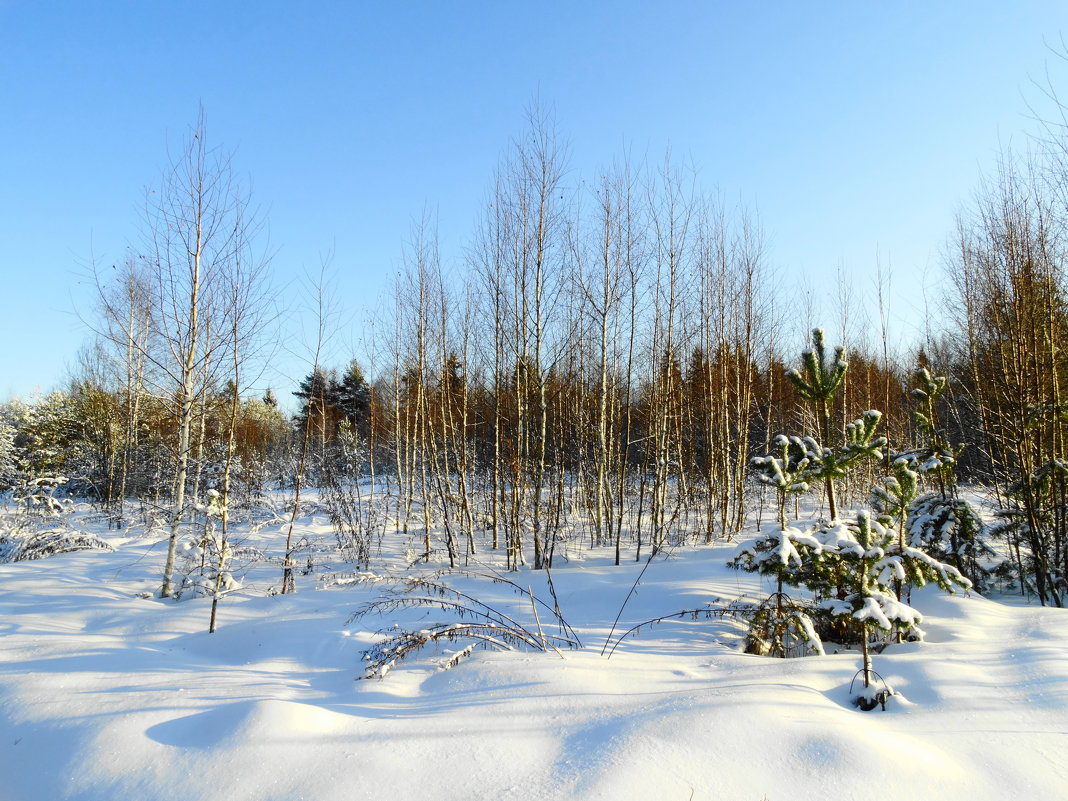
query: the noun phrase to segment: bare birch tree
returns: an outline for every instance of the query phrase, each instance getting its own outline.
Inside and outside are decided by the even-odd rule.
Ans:
[[[179,151],[164,171],[159,186],[148,194],[145,207],[143,249],[137,258],[143,267],[129,291],[136,294],[123,303],[104,303],[111,341],[128,349],[128,405],[134,418],[141,381],[172,409],[173,431],[170,530],[160,596],[171,596],[178,536],[184,515],[195,441],[194,425],[203,393],[210,386],[224,308],[219,303],[221,284],[234,266],[239,249],[248,241],[248,195],[234,176],[229,154],[207,146],[203,111]],[[143,315],[129,316],[143,298],[145,302]]]

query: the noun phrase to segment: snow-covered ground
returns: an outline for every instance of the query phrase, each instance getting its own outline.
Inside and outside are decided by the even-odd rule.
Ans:
[[[626,638],[609,660],[600,650],[642,564],[611,565],[610,554],[573,548],[551,573],[563,615],[582,639],[584,648],[557,654],[478,651],[450,672],[437,670],[443,651],[419,652],[382,680],[362,680],[361,655],[379,630],[404,621],[420,626],[453,618],[439,610],[417,610],[350,621],[352,612],[382,591],[384,584],[328,585],[329,557],[323,555],[292,596],[267,594],[281,582],[277,564],[261,564],[246,577],[246,588],[223,599],[218,632],[207,634],[209,599],[167,601],[139,596],[157,589],[166,544],[160,537],[111,535],[97,525],[115,552],[82,552],[0,567],[0,798],[21,800],[280,799],[691,799],[794,801],[801,799],[1068,799],[1068,612],[924,589],[912,598],[925,617],[926,642],[891,646],[875,658],[875,667],[898,692],[886,711],[861,712],[849,705],[848,684],[861,663],[856,653],[780,661],[741,653],[739,625],[728,620],[671,621]],[[760,578],[724,567],[733,545],[676,550],[650,564],[617,629],[719,598],[767,593]],[[457,575],[446,580],[483,601],[529,621],[529,604],[507,585]],[[549,601],[544,575],[524,570],[511,578]],[[324,517],[301,520],[300,534],[333,541]],[[260,530],[261,545],[277,558],[281,535],[275,524]],[[500,570],[501,555],[488,553],[477,569]]]

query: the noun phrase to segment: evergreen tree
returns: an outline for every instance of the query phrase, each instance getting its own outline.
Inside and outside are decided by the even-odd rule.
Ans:
[[[804,350],[802,356],[804,374],[795,369],[787,370],[786,376],[802,399],[812,402],[819,429],[819,435],[826,446],[833,446],[831,412],[834,396],[844,380],[848,366],[844,348],[840,346],[835,349],[833,358],[828,358],[822,329],[817,328],[812,331],[813,348]],[[825,483],[830,519],[837,519],[837,507],[833,477],[829,472],[823,476]]]
[[[913,419],[923,441],[920,446],[897,455],[896,460],[909,465],[901,469],[932,481],[936,490],[909,499],[905,524],[910,547],[920,548],[937,559],[943,559],[963,572],[975,586],[984,590],[989,573],[979,560],[995,555],[983,538],[984,525],[978,512],[957,493],[955,469],[962,447],[954,447],[938,423],[938,407],[948,382],[944,376],[933,376],[925,366],[916,371],[917,387],[912,390],[911,395],[917,407],[913,412]]]
[[[945,590],[952,591],[954,587],[969,589],[972,583],[954,567],[940,562],[919,549],[895,547],[894,534],[877,521],[872,521],[869,511],[860,511],[852,524],[833,524],[811,533],[822,545],[820,552],[835,568],[833,581],[847,590],[843,596],[824,600],[823,606],[833,618],[843,622],[861,644],[863,657],[864,687],[870,688],[872,671],[869,644],[873,627],[889,634],[898,633],[909,639],[922,639],[922,614],[898,598],[893,587],[907,581],[919,588],[932,581]],[[829,580],[821,587],[817,585],[813,589],[827,591],[831,589]]]
[[[353,359],[340,381],[336,382],[333,388],[333,394],[335,402],[341,413],[351,426],[358,428],[366,421],[370,405],[370,389],[365,379],[362,371],[357,361]]]
[[[292,394],[302,401],[296,417],[297,428],[302,431],[309,425],[313,431],[328,429],[327,422],[336,408],[335,400],[334,383],[325,369],[318,367],[302,380],[297,391]]]
[[[777,453],[751,459],[751,466],[760,482],[776,489],[779,531],[750,540],[739,547],[727,566],[776,577],[776,592],[758,606],[751,618],[745,646],[747,653],[782,657],[812,653],[823,654],[823,648],[810,616],[811,605],[784,594],[783,584],[801,585],[799,573],[820,545],[815,539],[797,528],[787,525],[785,511],[787,497],[808,491],[810,462],[808,447],[801,438],[778,435],[775,440]]]
[[[17,473],[17,454],[15,444],[15,428],[0,418],[0,492],[5,491],[13,486]]]
[[[740,546],[730,565],[777,578],[777,591],[754,610],[747,638],[747,650],[783,657],[799,651],[823,653],[813,616],[821,617],[824,631],[842,644],[859,643],[862,649],[864,689],[855,702],[864,709],[873,708],[876,699],[884,703],[888,690],[873,690],[869,641],[875,629],[892,636],[922,638],[921,614],[900,600],[900,588],[906,581],[918,586],[933,580],[944,589],[972,586],[956,568],[906,543],[904,533],[919,479],[906,457],[894,460],[895,473],[873,492],[873,503],[881,519],[873,521],[869,511],[861,511],[853,524],[837,518],[833,486],[864,461],[882,461],[886,438],[876,434],[882,413],[870,410],[846,426],[841,442],[821,445],[815,437],[776,436],[777,452],[751,461],[760,481],[775,488],[778,496],[779,532],[760,536]],[[830,403],[847,370],[842,349],[836,350],[833,362],[827,360],[821,330],[813,331],[814,350],[804,352],[805,376],[796,371],[788,372],[801,397],[814,403],[824,440],[831,442]],[[811,480],[825,481],[832,519],[805,532],[786,525],[785,502],[789,494],[804,492]],[[783,593],[784,583],[809,589],[820,605],[793,600]]]

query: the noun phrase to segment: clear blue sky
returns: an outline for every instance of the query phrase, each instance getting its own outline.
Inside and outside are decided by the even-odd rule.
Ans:
[[[248,176],[269,220],[279,284],[294,281],[332,251],[337,299],[349,322],[338,338],[337,364],[364,349],[362,324],[398,266],[412,220],[426,208],[437,214],[446,260],[461,252],[500,156],[522,130],[524,109],[535,95],[554,110],[560,132],[570,143],[573,176],[591,176],[625,148],[658,161],[666,149],[698,166],[702,185],[756,206],[771,243],[769,258],[785,278],[821,286],[840,266],[866,288],[878,257],[893,270],[895,326],[900,338],[913,335],[924,287],[937,292],[939,255],[958,211],[1004,144],[1023,145],[1035,127],[1027,105],[1043,110],[1044,98],[1032,82],[1051,76],[1068,95],[1068,69],[1046,48],[1068,33],[1068,4],[1063,0],[1004,2],[503,2],[201,2],[197,0],[83,2],[0,0],[0,398],[58,386],[87,333],[74,312],[92,313],[84,265],[121,261],[126,244],[138,241],[140,202],[204,104],[210,142],[235,151],[235,169]],[[282,367],[292,383],[303,366]]]

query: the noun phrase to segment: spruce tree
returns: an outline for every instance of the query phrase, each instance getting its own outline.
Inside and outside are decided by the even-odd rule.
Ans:
[[[334,394],[331,381],[327,371],[317,366],[312,372],[302,380],[297,391],[293,392],[294,396],[300,398],[302,402],[297,414],[296,421],[299,430],[303,430],[307,425],[316,428],[324,426],[330,410],[334,405]]]
[[[370,390],[362,371],[357,361],[353,358],[343,376],[334,386],[333,395],[338,408],[345,419],[355,428],[359,426],[366,420],[370,405]]]

